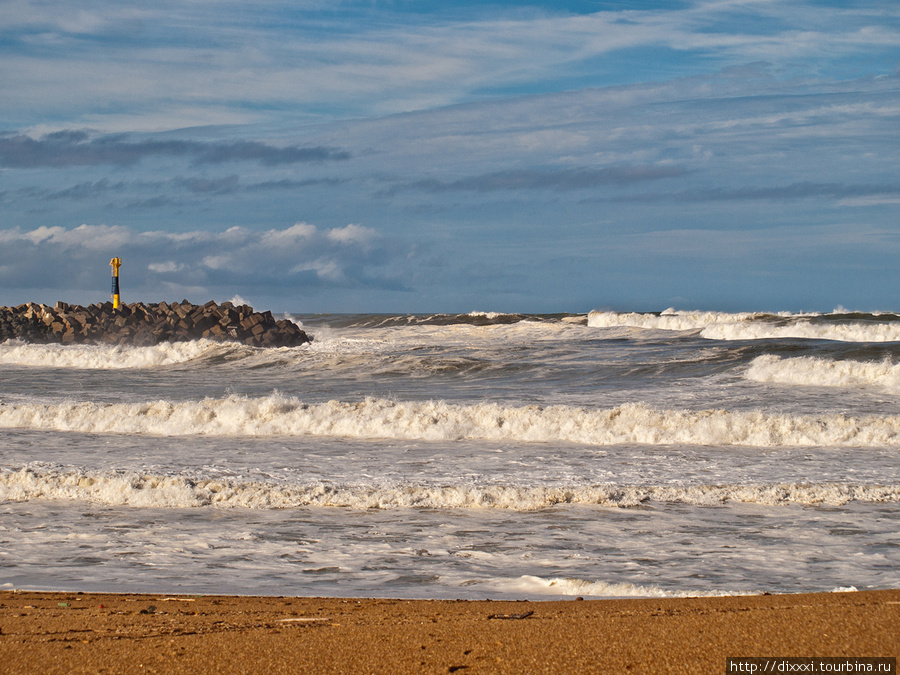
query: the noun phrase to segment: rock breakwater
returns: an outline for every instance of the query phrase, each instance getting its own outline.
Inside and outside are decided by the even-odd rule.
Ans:
[[[236,306],[230,302],[218,304],[213,301],[198,306],[184,300],[179,303],[160,302],[155,304],[133,303],[114,309],[111,301],[86,307],[59,302],[53,307],[44,304],[28,303],[14,307],[0,307],[0,341],[15,339],[36,343],[81,343],[126,344],[138,346],[149,346],[164,342],[188,341],[203,338],[218,341],[234,341],[254,346],[267,347],[297,346],[311,341],[310,337],[291,320],[276,320],[269,311],[256,313],[249,305]]]

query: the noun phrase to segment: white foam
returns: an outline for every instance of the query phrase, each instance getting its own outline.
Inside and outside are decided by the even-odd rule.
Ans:
[[[185,363],[231,347],[208,340],[201,340],[160,344],[147,347],[99,345],[28,344],[10,340],[0,345],[0,363],[11,365],[62,368],[89,369],[131,369],[150,368]]]
[[[612,583],[601,581],[591,581],[569,578],[548,578],[526,575],[517,579],[498,583],[500,589],[509,592],[543,595],[583,596],[607,598],[677,598],[700,597],[716,597],[753,594],[752,592],[742,591],[733,592],[721,590],[709,591],[675,591],[667,590],[655,585],[637,585],[629,583]]]
[[[887,360],[879,362],[864,362],[849,360],[835,360],[816,357],[803,357],[783,358],[773,355],[763,355],[753,360],[744,374],[745,378],[752,381],[770,383],[809,386],[852,387],[877,387],[900,393],[900,365],[894,364]]]
[[[396,346],[391,344],[387,338],[380,338],[360,337],[334,334],[327,329],[317,329],[316,338],[313,342],[304,346],[303,354],[331,356],[329,355],[361,355],[389,353],[395,350]]]
[[[107,472],[72,469],[23,468],[0,470],[0,501],[27,501],[35,499],[53,499],[90,502],[118,506],[187,508],[212,506],[228,508],[279,509],[303,507],[339,507],[363,510],[415,508],[434,509],[485,508],[525,511],[549,508],[560,504],[632,507],[648,502],[670,502],[697,505],[712,505],[733,502],[771,505],[839,505],[851,502],[900,502],[900,485],[873,486],[827,483],[812,484],[661,486],[612,486],[536,487],[462,484],[437,486],[408,484],[381,485],[359,484],[340,485],[318,481],[297,485],[235,480],[191,478],[186,476],[131,472]]]
[[[889,342],[900,341],[900,322],[870,323],[849,323],[845,324],[829,323],[812,323],[808,321],[800,321],[784,325],[776,325],[764,322],[737,324],[724,324],[707,327],[700,332],[702,338],[722,340],[789,339],[802,339],[825,340],[848,342]]]
[[[593,311],[588,314],[588,326],[593,328],[634,327],[646,329],[677,331],[690,331],[697,330],[721,323],[729,324],[756,319],[765,315],[757,313],[741,313],[737,314],[707,311],[677,311],[671,308],[659,314],[603,312]]]
[[[652,330],[681,331],[698,331],[702,338],[718,340],[799,339],[829,340],[851,342],[879,342],[900,341],[900,322],[894,321],[841,323],[830,321],[813,322],[809,319],[827,317],[821,314],[763,313],[734,313],[691,311],[679,311],[669,309],[659,314],[625,313],[592,311],[588,316],[588,326],[594,328],[630,327]]]
[[[511,316],[510,314],[499,312],[476,311],[472,311],[467,314],[467,316],[475,318],[484,318],[492,320],[502,317]]]
[[[373,398],[353,403],[334,401],[311,404],[276,393],[265,397],[251,398],[236,395],[192,401],[153,401],[134,403],[71,402],[0,404],[0,427],[99,433],[117,433],[173,436],[196,435],[241,436],[307,435],[383,439],[446,441],[467,439],[527,442],[569,442],[593,445],[647,444],[651,445],[832,446],[882,446],[900,444],[900,416],[793,415],[758,411],[733,412],[724,410],[659,410],[636,402],[609,409],[587,409],[563,405],[511,407],[492,403],[466,405],[435,401],[402,402]]]

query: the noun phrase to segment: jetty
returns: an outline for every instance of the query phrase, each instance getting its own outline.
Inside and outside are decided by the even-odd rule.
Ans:
[[[176,342],[206,339],[222,342],[236,342],[258,347],[292,347],[311,342],[311,338],[296,324],[288,319],[276,320],[270,311],[256,312],[248,305],[235,305],[229,301],[218,305],[214,300],[199,306],[185,300],[181,302],[148,304],[142,303],[121,304],[117,308],[112,301],[83,307],[58,301],[55,306],[33,303],[28,303],[13,307],[0,307],[0,342],[12,339],[31,343],[100,344],[150,346],[165,342]]]

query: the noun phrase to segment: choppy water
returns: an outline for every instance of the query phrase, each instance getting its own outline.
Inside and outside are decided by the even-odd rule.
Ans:
[[[300,348],[262,349],[204,341],[139,348],[4,344],[0,350],[0,586],[31,589],[463,598],[692,595],[898,587],[900,514],[900,317],[893,314],[732,314],[670,311],[658,314],[596,312],[580,315],[295,316],[316,340]]]

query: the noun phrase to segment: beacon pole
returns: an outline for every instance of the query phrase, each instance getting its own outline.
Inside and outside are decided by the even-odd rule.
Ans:
[[[119,268],[121,265],[121,259],[117,257],[111,259],[110,265],[112,266],[112,295],[113,309],[118,309],[120,305],[119,273]]]

